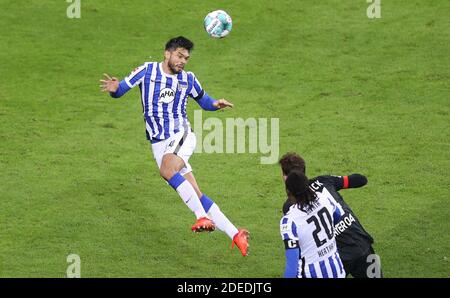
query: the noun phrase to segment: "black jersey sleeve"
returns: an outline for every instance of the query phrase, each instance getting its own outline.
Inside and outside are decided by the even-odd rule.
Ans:
[[[342,189],[351,188],[356,188],[361,187],[367,184],[367,179],[364,175],[358,174],[352,174],[348,176],[330,176],[332,175],[325,176],[320,176],[316,178],[318,180],[323,183],[325,183],[331,185],[338,191]]]
[[[367,184],[368,180],[367,179],[364,175],[358,174],[352,174],[348,176],[348,188],[358,188],[363,186]]]
[[[311,180],[316,180],[316,179],[322,183],[326,184],[331,186],[338,191],[343,188],[344,188],[344,177],[346,176],[339,176],[326,175],[322,176],[319,176]]]

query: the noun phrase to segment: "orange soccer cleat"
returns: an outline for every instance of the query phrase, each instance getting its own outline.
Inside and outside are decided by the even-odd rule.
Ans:
[[[233,249],[235,244],[239,249],[244,257],[247,256],[248,256],[248,249],[249,245],[248,243],[249,233],[247,230],[243,229],[239,229],[239,231],[233,238],[231,249],[232,247]]]
[[[198,219],[197,219],[196,223],[192,226],[191,230],[194,232],[200,232],[207,231],[211,232],[215,230],[215,226],[213,222],[209,219],[206,217],[202,217]]]

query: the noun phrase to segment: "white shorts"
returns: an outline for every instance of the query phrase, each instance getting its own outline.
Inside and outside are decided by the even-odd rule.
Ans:
[[[194,133],[189,130],[183,131],[177,133],[165,140],[152,144],[151,144],[153,155],[160,169],[162,161],[164,155],[171,153],[175,154],[183,160],[185,165],[183,169],[180,170],[180,174],[184,175],[190,172],[192,172],[192,168],[188,161],[190,157],[193,153],[195,149],[196,145],[196,137]]]

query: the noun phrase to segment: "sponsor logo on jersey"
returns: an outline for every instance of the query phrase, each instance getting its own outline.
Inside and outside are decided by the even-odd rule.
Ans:
[[[343,216],[341,220],[336,224],[334,228],[335,236],[339,235],[352,225],[353,222],[355,222],[355,218],[350,213],[346,216]]]
[[[169,88],[165,88],[161,90],[159,96],[159,101],[163,103],[169,103],[173,101],[175,97],[175,91]]]

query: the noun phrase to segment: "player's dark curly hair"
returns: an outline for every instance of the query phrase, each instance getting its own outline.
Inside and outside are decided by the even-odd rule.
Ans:
[[[298,170],[292,170],[287,177],[285,182],[286,186],[286,190],[290,200],[293,202],[299,204],[300,209],[307,209],[317,198],[315,192],[310,188],[309,181],[305,174]]]
[[[297,170],[301,172],[305,173],[306,167],[304,159],[300,157],[297,153],[291,152],[289,152],[284,155],[283,155],[279,161],[279,163],[282,169],[283,174],[287,176],[293,170]]]
[[[187,50],[190,52],[193,50],[194,46],[193,42],[192,42],[188,39],[182,36],[178,36],[178,37],[173,38],[168,41],[165,46],[165,50],[168,51],[174,51],[178,48],[183,48]]]

